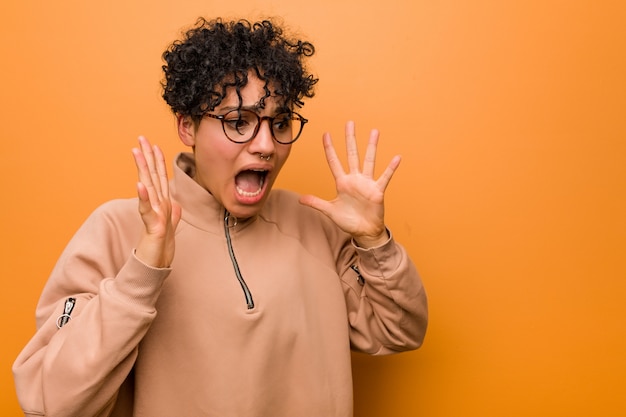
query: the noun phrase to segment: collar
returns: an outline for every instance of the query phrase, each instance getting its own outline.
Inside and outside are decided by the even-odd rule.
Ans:
[[[199,185],[194,179],[196,168],[194,155],[190,153],[181,153],[176,156],[173,166],[173,179],[170,183],[170,191],[173,198],[181,205],[182,211],[182,220],[202,230],[214,233],[223,234],[223,228],[225,212],[225,208],[204,188]],[[238,219],[237,229],[251,222],[251,218],[244,221]]]

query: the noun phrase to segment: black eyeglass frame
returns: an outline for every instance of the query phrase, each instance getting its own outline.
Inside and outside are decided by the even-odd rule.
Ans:
[[[274,116],[260,116],[252,110],[240,109],[241,110],[236,109],[228,112],[222,115],[218,115],[207,113],[202,115],[208,117],[215,119],[220,120],[224,134],[229,141],[239,144],[244,144],[251,141],[255,138],[259,131],[261,124],[264,120],[268,120],[272,137],[278,144],[292,144],[299,138],[308,119],[305,118],[297,112],[282,112]],[[251,137],[243,141],[238,141],[231,138],[227,133],[225,124],[227,115],[234,112],[240,113],[243,111],[252,114],[257,117],[257,123],[251,136]],[[289,120],[300,120],[300,128],[297,134],[293,135],[291,140],[286,142],[278,139],[277,138],[274,132],[273,124],[274,120],[284,116],[282,115],[288,115]]]

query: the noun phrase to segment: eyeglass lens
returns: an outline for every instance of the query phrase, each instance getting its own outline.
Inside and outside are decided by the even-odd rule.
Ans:
[[[274,138],[280,143],[287,144],[295,141],[299,136],[303,127],[303,120],[301,116],[296,113],[283,112],[273,117],[265,116],[261,117],[254,112],[249,110],[242,109],[240,110],[233,110],[227,113],[221,118],[223,125],[224,132],[229,139],[235,142],[245,142],[252,139],[258,132],[262,120],[267,119],[270,125],[271,132]]]

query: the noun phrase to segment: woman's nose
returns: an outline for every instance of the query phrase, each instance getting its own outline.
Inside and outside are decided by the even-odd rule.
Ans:
[[[275,149],[275,144],[272,133],[271,128],[271,120],[266,119],[262,119],[260,122],[257,134],[250,143],[250,151],[253,153],[260,153],[264,154],[269,155],[273,153]]]

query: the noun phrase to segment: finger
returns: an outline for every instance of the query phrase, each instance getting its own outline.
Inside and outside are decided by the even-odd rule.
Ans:
[[[365,155],[363,165],[363,173],[366,177],[373,178],[375,166],[375,164],[379,134],[378,130],[374,130],[371,131],[368,144]]]
[[[132,148],[132,152],[137,170],[139,181],[144,184],[150,182],[149,169],[144,155],[141,150],[137,148]]]
[[[397,154],[390,162],[386,168],[377,181],[379,188],[383,191],[386,189],[393,175],[397,169],[401,161],[401,157]]]
[[[355,125],[353,121],[348,121],[345,128],[346,148],[348,163],[349,173],[358,173],[360,164],[355,132]]]
[[[304,195],[300,197],[299,202],[304,205],[308,206],[319,211],[324,214],[328,216],[331,207],[331,203],[327,201],[313,195]]]
[[[138,206],[139,212],[142,216],[146,215],[153,211],[153,207],[152,207],[146,186],[141,182],[137,182],[136,187],[139,202]]]
[[[151,206],[153,210],[156,210],[156,204],[152,204],[156,199],[156,194],[153,187],[152,187],[147,165],[144,155],[139,149],[133,147],[132,151],[138,171],[139,180],[137,183],[137,191],[140,202],[140,213],[146,213]]]
[[[179,222],[182,216],[182,209],[180,205],[176,201],[172,200],[171,221],[171,222],[173,229],[176,229]]]
[[[151,233],[160,228],[160,221],[157,212],[158,212],[158,208],[154,206],[150,200],[146,186],[141,182],[137,182],[136,189],[137,187],[138,201],[138,210],[147,232]]]
[[[148,203],[149,205],[149,198],[147,190],[145,186],[142,182],[137,182],[136,184],[136,188],[139,200],[140,200],[140,209],[144,203]]]
[[[147,187],[153,189],[156,197],[160,199],[161,195],[160,179],[159,174],[157,170],[157,162],[156,164],[153,148],[149,142],[145,137],[141,136],[139,138],[140,148],[143,155],[146,161],[146,165],[148,169],[146,180],[150,179],[149,180],[150,184],[145,183]]]
[[[161,193],[164,198],[169,198],[169,184],[166,165],[164,155],[161,149],[157,145],[153,145],[153,150],[156,166],[156,172],[158,176]]]
[[[323,144],[327,162],[332,174],[335,179],[345,174],[343,168],[332,143],[332,139],[329,133],[325,133],[323,136]]]
[[[140,199],[143,196],[145,200],[149,202],[153,209],[157,210],[159,198],[153,184],[145,152],[141,149],[133,148],[132,151],[135,162],[138,172],[138,176],[139,182],[142,186],[142,190],[140,195]]]

